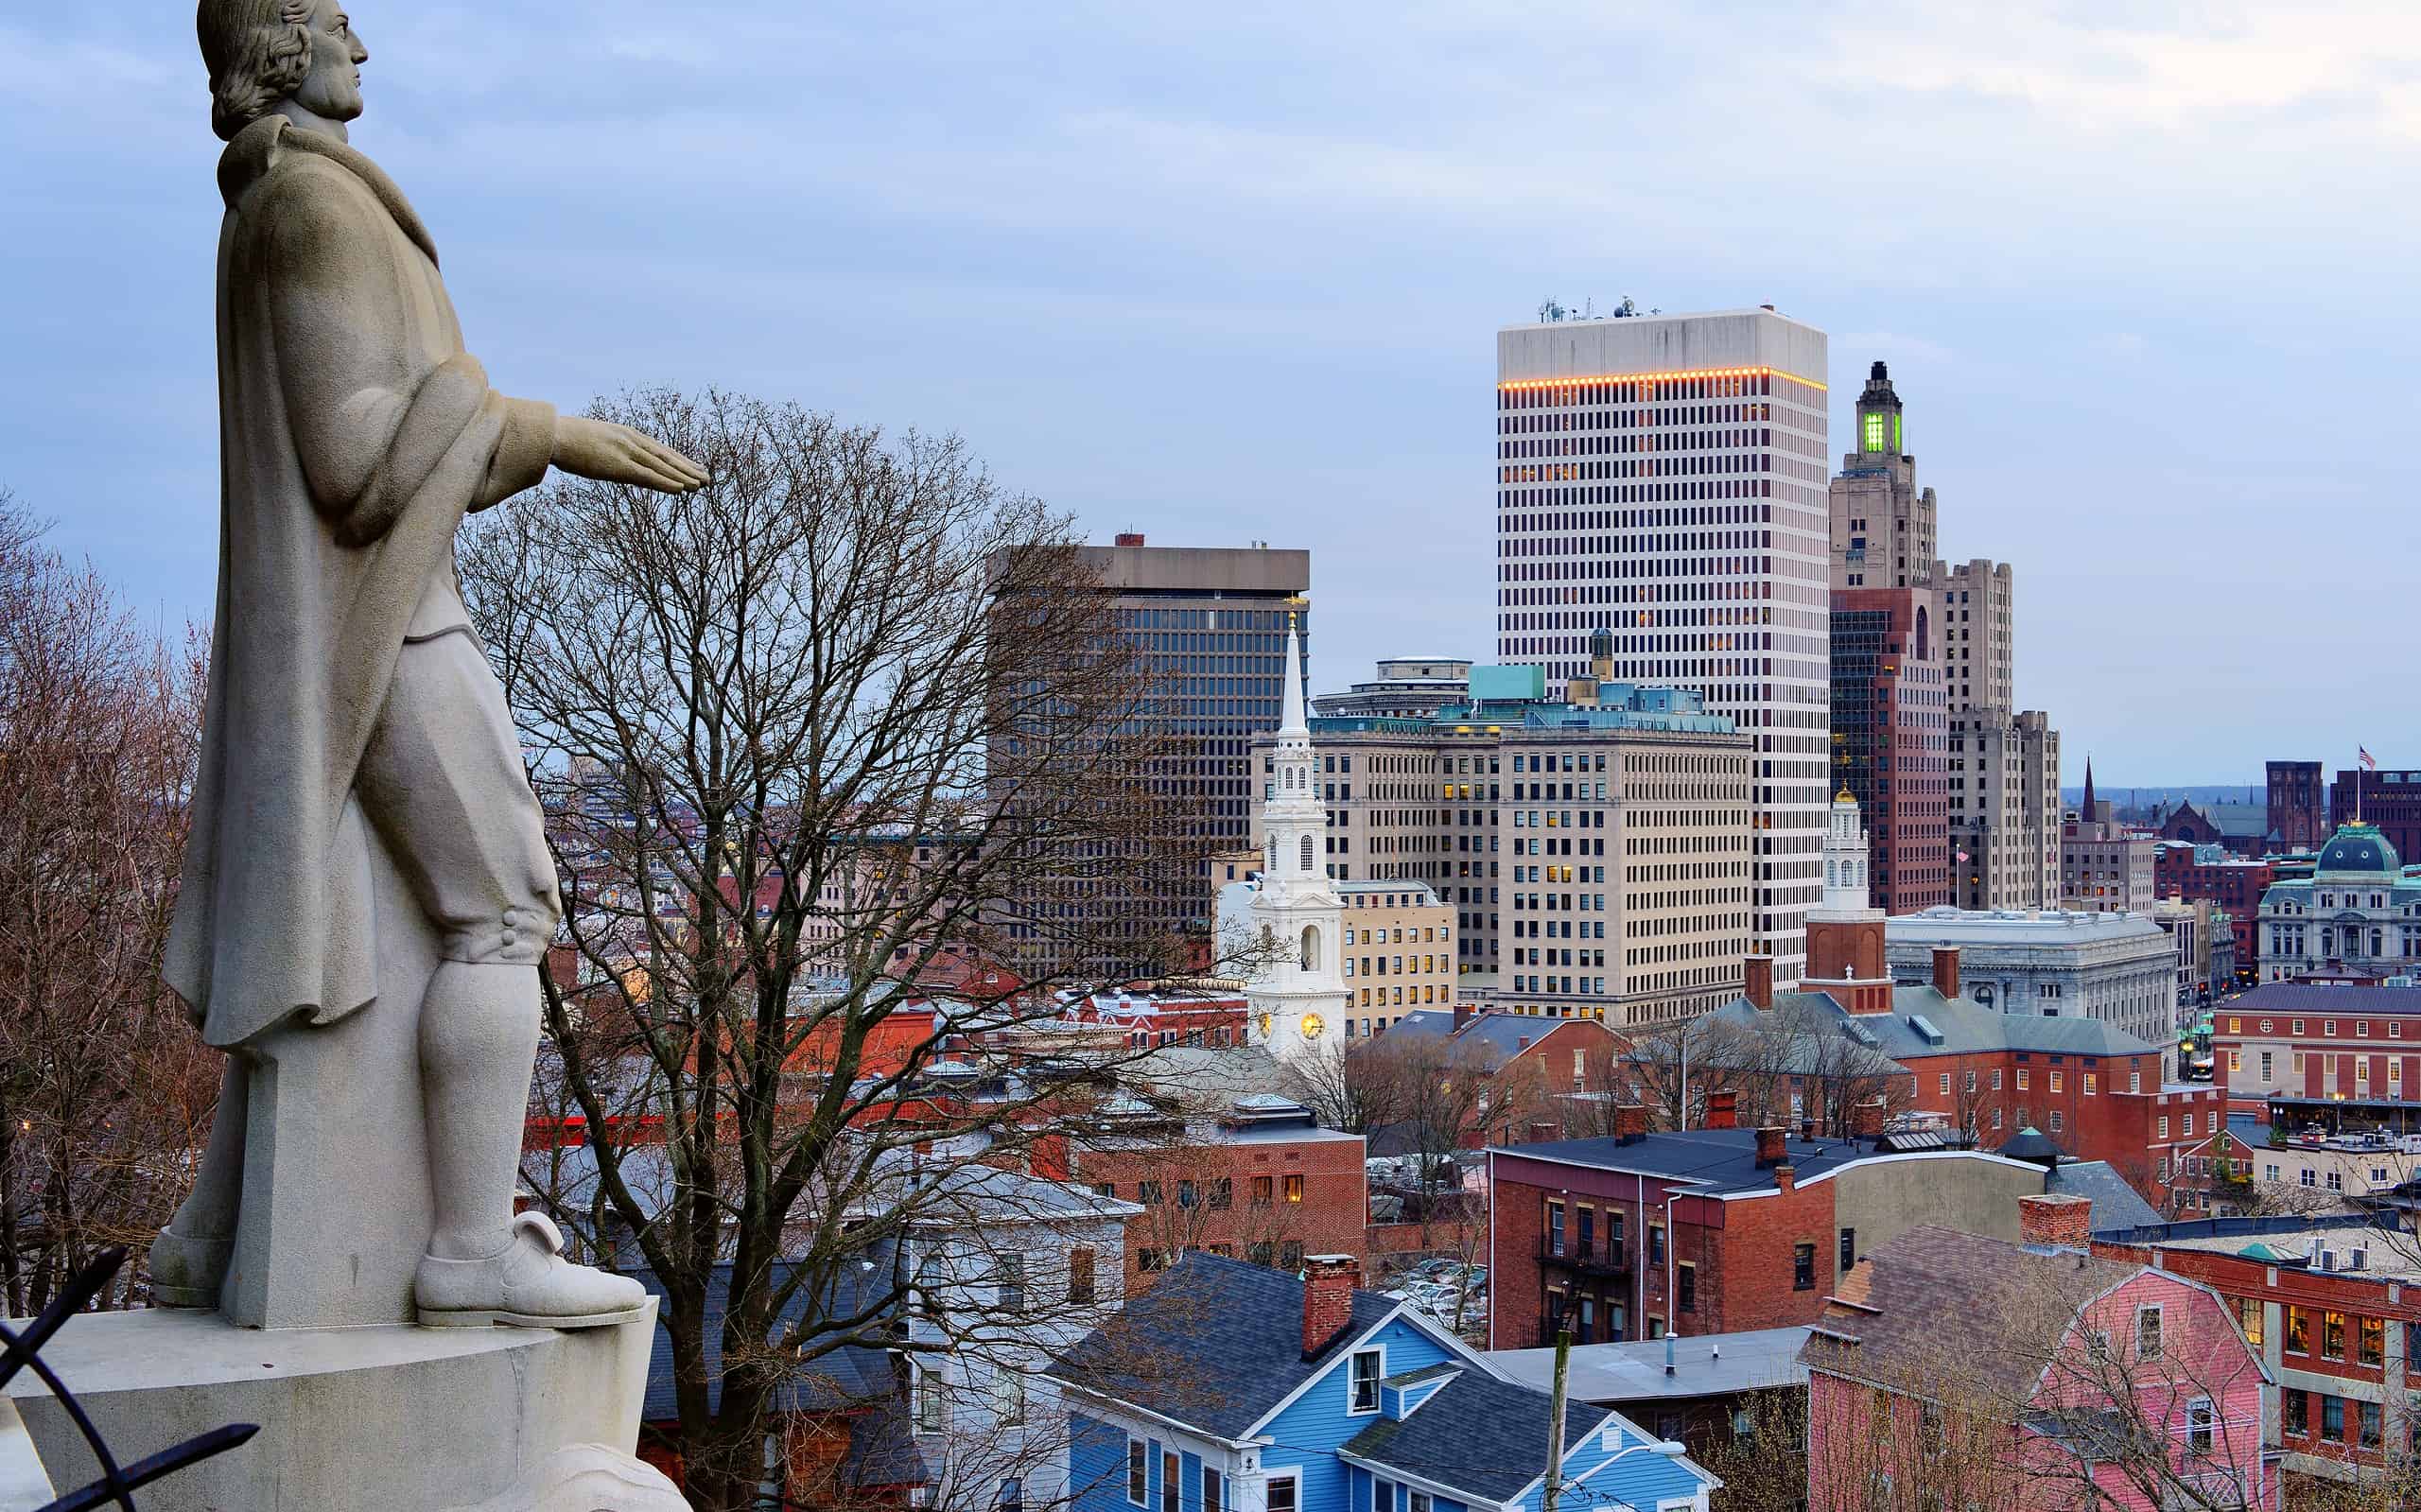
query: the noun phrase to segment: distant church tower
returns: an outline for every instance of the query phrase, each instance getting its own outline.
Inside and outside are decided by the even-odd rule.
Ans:
[[[1869,903],[1869,841],[1856,799],[1845,790],[1833,799],[1822,851],[1824,883],[1821,906],[1808,912],[1806,927],[1807,971],[1802,986],[1829,992],[1853,1014],[1891,1011],[1890,981],[1886,963],[1886,914]]]
[[[1314,1052],[1335,1053],[1349,999],[1341,970],[1342,902],[1327,873],[1327,813],[1308,731],[1298,636],[1290,620],[1285,652],[1282,716],[1263,812],[1266,842],[1262,877],[1252,907],[1253,947],[1263,959],[1253,965],[1247,991],[1251,1040],[1281,1057]]]

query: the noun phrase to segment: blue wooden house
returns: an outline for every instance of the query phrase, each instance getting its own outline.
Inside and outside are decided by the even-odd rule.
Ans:
[[[1357,1289],[1357,1266],[1350,1257],[1312,1257],[1302,1276],[1194,1251],[1129,1302],[1121,1319],[1094,1332],[1051,1366],[1069,1412],[1071,1512],[1541,1512],[1549,1441],[1549,1395],[1507,1379],[1442,1328],[1399,1300]],[[1567,1405],[1559,1498],[1564,1512],[1705,1512],[1716,1478],[1603,1406]]]

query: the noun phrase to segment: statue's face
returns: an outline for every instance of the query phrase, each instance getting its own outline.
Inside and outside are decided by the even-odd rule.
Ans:
[[[309,71],[292,95],[296,104],[325,119],[345,123],[359,117],[363,111],[358,66],[369,56],[337,0],[317,0],[309,25],[312,38]]]

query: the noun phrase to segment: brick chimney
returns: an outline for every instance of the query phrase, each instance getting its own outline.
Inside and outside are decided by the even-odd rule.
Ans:
[[[1752,954],[1744,958],[1744,996],[1758,1009],[1768,1010],[1772,1007],[1773,992],[1773,958],[1768,954]]]
[[[2020,1242],[2025,1244],[2083,1250],[2089,1249],[2091,1202],[2082,1196],[2045,1193],[2019,1196]]]
[[[1353,1294],[1360,1280],[1360,1263],[1355,1256],[1335,1254],[1306,1257],[1305,1261],[1302,1329],[1302,1356],[1308,1361],[1336,1340],[1350,1323]]]
[[[1886,1120],[1885,1101],[1879,1096],[1859,1102],[1851,1107],[1851,1133],[1855,1138],[1881,1138]]]
[[[1146,536],[1141,532],[1118,532],[1115,537],[1114,545],[1121,547],[1140,547],[1145,546]]]
[[[1775,1179],[1777,1192],[1784,1194],[1789,1194],[1795,1188],[1795,1168],[1787,1162],[1775,1167],[1773,1173]]]
[[[1771,1169],[1782,1164],[1785,1158],[1785,1128],[1768,1125],[1760,1127],[1755,1131],[1756,1146],[1755,1165],[1758,1170]]]
[[[1634,1143],[1645,1138],[1647,1130],[1647,1109],[1644,1104],[1626,1104],[1616,1105],[1613,1112],[1613,1136],[1618,1145]]]
[[[1453,1031],[1459,1033],[1476,1017],[1477,1011],[1473,1006],[1468,1003],[1455,1004],[1453,1010]]]
[[[1704,1127],[1710,1130],[1737,1128],[1737,1091],[1731,1089],[1719,1089],[1707,1093]]]
[[[1932,982],[1937,991],[1945,999],[1956,999],[1959,995],[1959,948],[1955,946],[1937,946],[1932,948]]]

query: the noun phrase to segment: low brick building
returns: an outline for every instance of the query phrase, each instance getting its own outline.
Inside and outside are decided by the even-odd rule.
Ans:
[[[1241,1096],[1216,1120],[1184,1120],[1141,1104],[1117,1104],[1105,1110],[1103,1137],[1068,1147],[1069,1179],[1098,1193],[1137,1203],[1145,1210],[1127,1224],[1126,1271],[1130,1284],[1143,1284],[1187,1251],[1201,1250],[1292,1270],[1305,1255],[1344,1255],[1363,1259],[1368,1204],[1364,1137],[1320,1128],[1310,1110],[1274,1096]]]
[[[1394,1036],[1442,1040],[1456,1057],[1465,1055],[1488,1069],[1496,1086],[1487,1104],[1503,1115],[1486,1133],[1506,1142],[1580,1137],[1606,1127],[1600,1109],[1622,1080],[1621,1058],[1631,1043],[1595,1019],[1547,1019],[1525,1014],[1459,1010],[1409,1013],[1388,1032]]]
[[[1803,1325],[1814,1321],[1843,1263],[1912,1226],[1930,1222],[2015,1239],[2019,1198],[2090,1179],[2106,1224],[2124,1225],[2147,1210],[2099,1166],[2044,1166],[1994,1155],[1945,1148],[1936,1134],[1849,1139],[1809,1138],[1777,1128],[1646,1133],[1646,1110],[1622,1109],[1616,1136],[1490,1149],[1490,1348],[1528,1348],[1549,1344],[1568,1321],[1576,1343],[1730,1332]]]
[[[2264,982],[2213,1016],[2214,1082],[2240,1111],[2256,1111],[2276,1096],[2354,1103],[2421,1101],[2421,988],[2365,985],[2323,986],[2290,982]]]

